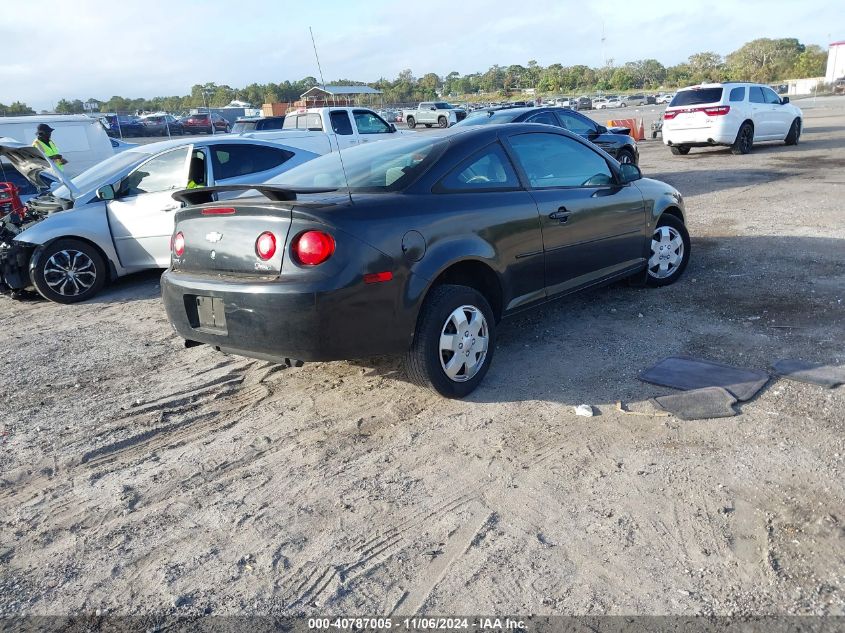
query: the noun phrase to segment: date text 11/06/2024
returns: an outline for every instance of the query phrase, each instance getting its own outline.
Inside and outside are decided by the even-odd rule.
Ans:
[[[308,628],[312,630],[385,630],[389,629],[408,630],[460,630],[469,628],[496,631],[516,631],[526,629],[523,621],[518,619],[489,617],[490,618],[472,618],[421,617],[409,618],[374,617],[354,617],[350,618],[337,617],[333,618],[308,618]]]

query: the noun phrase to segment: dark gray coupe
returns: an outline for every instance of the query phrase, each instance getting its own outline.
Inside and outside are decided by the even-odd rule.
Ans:
[[[173,196],[194,205],[177,213],[171,266],[162,279],[162,294],[170,321],[189,346],[203,342],[227,352],[285,363],[350,359],[390,353],[405,354],[409,378],[448,397],[463,397],[479,386],[493,359],[498,321],[518,311],[611,280],[632,277],[650,286],[666,286],[681,277],[691,253],[682,197],[675,189],[659,181],[643,179],[636,165],[619,163],[594,145],[560,128],[534,124],[509,124],[450,130],[362,146],[318,158],[254,188],[263,195],[219,202],[210,201],[223,187],[182,191]]]

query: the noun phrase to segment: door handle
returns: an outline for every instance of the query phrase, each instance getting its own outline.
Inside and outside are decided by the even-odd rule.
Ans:
[[[570,213],[565,207],[560,207],[556,212],[550,213],[548,217],[553,220],[558,220],[560,224],[567,223]]]

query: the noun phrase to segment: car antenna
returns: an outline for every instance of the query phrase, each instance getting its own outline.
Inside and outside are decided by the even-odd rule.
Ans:
[[[345,181],[350,204],[353,204],[349,182],[342,156],[340,140],[336,131],[332,124],[332,131],[334,134],[337,147],[337,151]],[[309,25],[309,31],[311,38],[319,73],[320,75],[321,87],[325,93],[326,92],[324,79],[315,41],[312,28]],[[331,112],[329,115],[329,123],[331,123]]]

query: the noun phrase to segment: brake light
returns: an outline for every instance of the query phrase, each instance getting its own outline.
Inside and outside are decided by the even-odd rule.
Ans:
[[[728,114],[730,111],[730,106],[709,106],[707,107],[696,107],[670,111],[668,110],[664,112],[663,119],[666,120],[670,120],[676,117],[680,113],[691,113],[702,112],[708,116],[720,116]]]
[[[670,111],[668,110],[664,112],[663,117],[664,120],[669,120],[673,119],[677,116],[678,112],[679,111]]]
[[[276,240],[274,234],[270,232],[264,232],[256,239],[255,249],[256,253],[260,259],[265,261],[271,259],[274,255],[276,251]]]
[[[720,116],[728,114],[730,110],[730,106],[719,106],[717,107],[706,107],[702,109],[706,115],[711,116]]]
[[[177,232],[172,241],[172,248],[173,252],[177,257],[181,257],[184,253],[185,245],[185,240],[184,236],[182,232]]]
[[[235,208],[207,208],[202,210],[202,215],[230,215],[235,214]]]
[[[369,284],[378,283],[389,281],[393,278],[392,272],[388,271],[384,271],[384,272],[365,274],[363,278],[365,284]]]
[[[307,231],[296,238],[292,246],[292,251],[299,263],[309,266],[319,265],[331,257],[335,249],[335,241],[329,234],[319,231]]]

